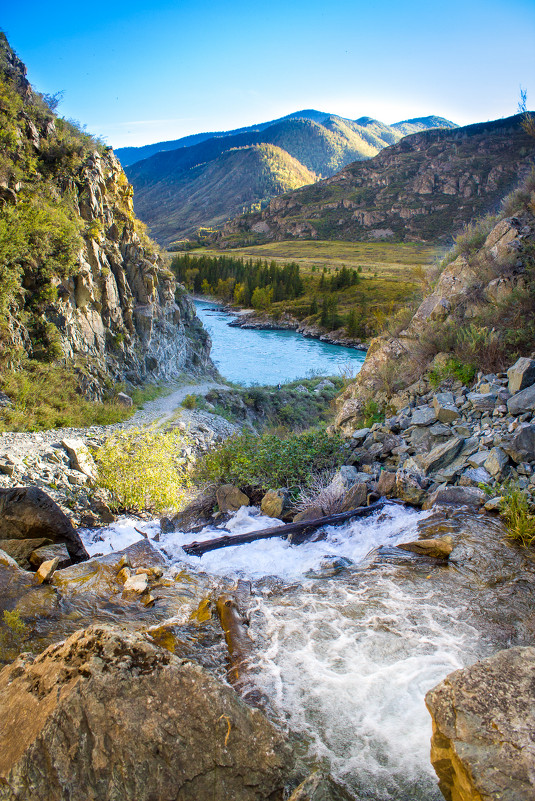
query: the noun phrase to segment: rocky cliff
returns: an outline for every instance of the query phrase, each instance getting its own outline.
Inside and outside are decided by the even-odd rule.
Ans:
[[[399,408],[420,391],[419,383],[423,377],[431,378],[437,386],[444,379],[470,381],[479,370],[489,373],[503,371],[519,356],[532,356],[535,348],[535,331],[533,327],[535,304],[535,180],[533,175],[506,199],[503,213],[497,218],[487,218],[469,229],[446,259],[433,291],[422,302],[405,328],[394,334],[387,334],[372,340],[364,365],[355,382],[342,396],[336,423],[347,433],[360,426],[364,407],[372,397],[379,406]]]
[[[272,200],[263,212],[236,218],[224,227],[218,242],[231,245],[254,240],[258,242],[296,238],[321,239],[416,241],[446,242],[474,216],[494,209],[501,199],[532,166],[535,144],[521,127],[522,115],[449,130],[441,129],[412,134],[382,151],[371,160],[355,162],[329,178]]]
[[[106,381],[126,379],[135,384],[147,379],[171,379],[183,370],[201,370],[209,365],[209,341],[190,303],[166,266],[157,246],[149,240],[133,212],[131,187],[112,150],[53,113],[55,98],[44,97],[33,91],[26,78],[25,68],[2,35],[0,42],[0,113],[4,152],[0,160],[0,269],[2,273],[0,346],[3,364],[19,364],[22,356],[73,365],[79,374],[81,387],[92,397],[100,397]]]

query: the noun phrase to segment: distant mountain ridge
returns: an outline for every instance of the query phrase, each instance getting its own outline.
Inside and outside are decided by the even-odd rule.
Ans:
[[[136,213],[148,224],[154,237],[162,244],[194,234],[197,227],[218,227],[248,206],[263,204],[284,192],[334,174],[347,164],[357,160],[369,159],[410,132],[425,130],[430,124],[453,128],[455,124],[438,117],[420,118],[401,122],[392,127],[368,117],[355,121],[309,109],[276,121],[204,138],[188,145],[184,140],[162,144],[170,145],[182,142],[180,146],[158,152],[127,167],[126,172],[135,190]],[[251,165],[251,153],[233,156],[234,176],[238,182],[233,191],[229,176],[223,176],[222,165],[215,163],[231,150],[241,150],[264,145],[276,148],[268,151],[277,159],[271,171],[273,180],[259,180],[257,160],[247,188],[247,175],[236,167],[241,157]],[[224,180],[224,188],[221,192],[212,178],[219,172]],[[208,175],[212,177],[203,189],[200,175]],[[279,169],[283,160],[286,168]],[[205,165],[213,164],[211,170]]]
[[[329,178],[273,199],[264,210],[235,219],[226,225],[218,238],[219,243],[227,246],[257,242],[298,238],[337,239],[355,241],[386,239],[397,241],[449,242],[455,233],[476,216],[495,210],[500,200],[534,166],[535,142],[522,128],[522,118],[520,114],[509,118],[447,130],[429,130],[405,137],[370,160],[351,163]]]
[[[179,138],[136,147],[118,147],[114,151],[124,167],[128,166],[156,154],[194,145],[209,139],[231,136],[265,130],[275,124],[295,119],[303,119],[318,123],[322,123],[332,117],[342,118],[332,114],[311,109],[298,111],[277,119],[227,131],[198,133]],[[394,129],[404,135],[429,128],[440,127],[457,127],[455,123],[438,116],[429,116],[399,122],[385,127]],[[364,127],[377,121],[370,117],[362,117],[354,121],[344,120]],[[400,126],[412,126],[409,130]]]

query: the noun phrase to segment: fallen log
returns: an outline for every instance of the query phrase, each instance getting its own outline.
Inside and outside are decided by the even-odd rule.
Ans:
[[[381,500],[366,507],[361,507],[345,512],[325,516],[311,520],[298,522],[238,535],[226,535],[202,542],[193,542],[182,546],[184,551],[189,555],[201,556],[207,552],[225,547],[244,544],[263,539],[280,537],[285,538],[291,537],[292,544],[298,544],[306,540],[311,533],[322,526],[340,524],[354,517],[366,516],[383,507],[387,501]]]

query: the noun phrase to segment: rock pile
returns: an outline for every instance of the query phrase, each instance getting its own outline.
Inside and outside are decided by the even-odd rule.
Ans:
[[[440,391],[433,391],[425,381],[421,380],[390,400],[393,407],[397,406],[397,412],[382,423],[354,430],[354,417],[348,418],[345,430],[343,418],[340,423],[347,436],[351,453],[348,463],[358,466],[361,479],[372,489],[388,497],[397,497],[413,505],[421,506],[437,500],[480,505],[486,500],[480,488],[483,484],[498,496],[503,481],[510,481],[535,497],[535,359],[520,358],[505,374],[480,375],[472,387],[467,388],[458,381],[443,384]]]

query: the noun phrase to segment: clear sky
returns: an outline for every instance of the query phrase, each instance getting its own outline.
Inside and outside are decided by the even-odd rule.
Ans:
[[[53,93],[64,89],[64,99],[57,112],[68,118],[74,118],[115,147],[156,142],[203,131],[225,130],[283,116],[299,109],[313,108],[355,119],[366,114],[388,123],[436,113],[462,125],[516,114],[520,86],[528,90],[528,108],[535,108],[535,0],[383,0],[381,4],[363,0],[273,0],[261,4],[251,0],[152,0],[122,0],[102,5],[85,3],[3,0],[0,24],[17,53],[27,66],[29,79],[39,91]]]

